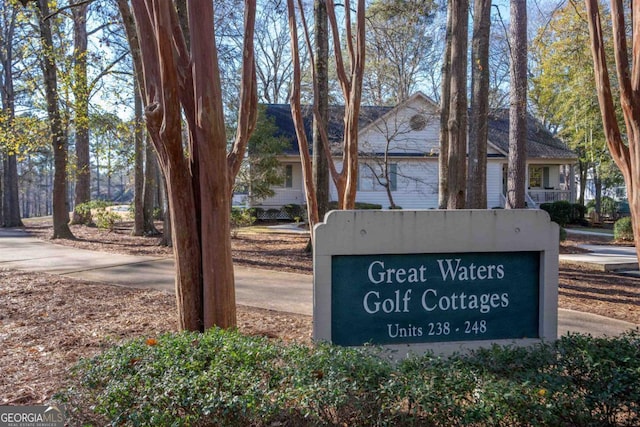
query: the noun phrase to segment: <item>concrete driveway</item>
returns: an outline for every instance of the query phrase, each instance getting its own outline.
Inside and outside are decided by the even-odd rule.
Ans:
[[[172,257],[130,256],[76,249],[36,239],[19,229],[0,229],[0,267],[19,270],[50,273],[90,281],[108,284],[174,292],[174,265]],[[238,304],[280,311],[309,315],[313,314],[313,294],[312,275],[307,275],[235,266],[236,286],[236,299]],[[592,314],[560,309],[558,330],[559,336],[568,332],[587,333],[594,335],[615,335],[639,326],[631,323],[615,320]],[[605,256],[597,253],[593,257]]]

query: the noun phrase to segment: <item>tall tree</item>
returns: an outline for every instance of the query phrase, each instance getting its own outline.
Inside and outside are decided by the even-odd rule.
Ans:
[[[357,189],[359,117],[365,61],[365,0],[357,0],[355,23],[352,19],[351,1],[347,0],[344,5],[344,19],[345,31],[343,45],[338,26],[338,20],[333,0],[326,0],[327,13],[332,36],[336,73],[344,101],[344,129],[342,145],[342,168],[339,172],[332,159],[327,159],[330,173],[338,193],[338,208],[343,209],[354,209]],[[310,226],[312,227],[319,219],[317,206],[316,191],[312,178],[312,168],[301,108],[301,72],[297,30],[296,11],[293,0],[288,0],[289,19],[294,67],[291,102],[291,109],[303,167],[303,178],[305,185]],[[306,43],[309,52],[313,52],[308,29],[301,1],[298,1],[298,11],[301,15]],[[319,127],[326,154],[330,153],[329,140],[325,131],[328,127],[324,124]],[[314,95],[314,117],[320,121],[318,110],[318,97]],[[314,71],[313,79],[314,85],[314,94],[318,93],[317,78]],[[345,45],[348,62],[345,66],[343,47]],[[312,62],[316,62],[311,54]]]
[[[53,149],[54,159],[53,206],[53,238],[71,239],[75,238],[68,226],[70,220],[69,215],[69,208],[67,200],[67,173],[68,141],[63,126],[59,103],[57,67],[53,51],[53,39],[51,26],[49,5],[47,0],[37,0],[37,6],[39,13],[38,18],[43,56],[42,62],[47,108],[51,133],[51,142]]]
[[[258,111],[256,127],[248,143],[248,155],[239,173],[235,183],[236,192],[247,192],[251,205],[275,194],[273,187],[284,183],[285,174],[278,156],[291,145],[291,141],[278,135],[278,129],[273,118],[266,114],[266,107],[261,106]]]
[[[431,63],[430,48],[434,41],[432,34],[435,6],[432,0],[374,0],[367,9],[366,64],[367,71],[363,84],[364,98],[373,105],[396,105],[411,96],[417,87],[427,76]]]
[[[439,209],[446,209],[448,203],[449,195],[448,174],[449,141],[448,124],[450,113],[451,85],[451,59],[453,24],[453,3],[448,1],[444,47],[444,52],[441,70],[442,78],[441,88],[440,111],[439,147],[438,168],[438,181],[439,185],[438,202]]]
[[[15,95],[13,77],[14,56],[13,49],[15,31],[18,17],[18,11],[17,6],[9,4],[6,0],[2,0],[0,22],[2,26],[0,32],[0,65],[1,69],[0,80],[0,89],[2,109],[0,125],[8,131],[12,128],[15,117]],[[6,140],[4,144],[0,143],[0,148],[5,148],[0,152],[2,159],[2,179],[0,179],[0,210],[0,225],[7,227],[22,226],[19,202],[16,144],[10,144]],[[11,132],[3,132],[7,135]]]
[[[447,181],[448,190],[447,209],[460,209],[465,208],[467,136],[467,58],[468,36],[468,17],[469,5],[468,0],[452,0],[449,4],[451,8],[452,18],[450,88],[449,113],[447,128],[449,146],[447,159],[448,163],[447,170],[448,174]]]
[[[176,265],[176,290],[180,328],[198,330],[212,326],[231,327],[236,325],[234,280],[230,236],[230,217],[232,186],[243,158],[248,139],[255,125],[257,101],[253,38],[256,7],[255,0],[246,0],[242,77],[238,126],[232,151],[227,153],[227,139],[223,113],[222,92],[214,31],[214,14],[212,2],[188,3],[190,49],[187,48],[176,10],[172,3],[149,0],[133,0],[132,4],[140,43],[147,101],[147,127],[159,156],[159,162],[167,180],[167,189],[173,229],[173,242]],[[187,123],[188,149],[183,148],[181,125],[183,113]]]
[[[276,104],[282,103],[288,96],[292,70],[292,60],[290,50],[289,37],[286,19],[286,4],[279,0],[261,0],[256,19],[256,32],[261,35],[256,40],[256,63],[258,86],[258,92],[261,102]]]
[[[74,61],[74,77],[73,90],[75,102],[75,146],[76,150],[75,191],[75,206],[88,202],[91,198],[90,175],[89,134],[89,88],[87,76],[87,60],[88,48],[87,17],[88,3],[84,2],[79,4],[73,4],[72,9],[74,41],[73,55]],[[81,224],[90,222],[91,214],[89,210],[74,210],[73,223]]]
[[[593,183],[606,183],[616,186],[621,184],[613,178],[621,177],[606,145],[593,73],[593,63],[591,53],[587,15],[584,3],[572,3],[554,9],[552,15],[538,31],[532,42],[530,49],[533,67],[530,72],[532,83],[529,98],[543,124],[560,136],[578,155],[578,172],[579,184],[578,203],[584,204],[588,178],[593,178]],[[608,64],[614,64],[612,40],[608,36],[605,40],[607,59]],[[599,214],[601,187],[596,185],[596,210]],[[616,111],[618,122],[622,124],[622,111],[618,104]],[[612,88],[614,99],[620,95],[615,84]],[[606,34],[610,34],[610,22],[604,22]],[[600,176],[612,178],[603,181]]]
[[[317,206],[319,218],[323,218],[329,209],[330,194],[329,185],[329,156],[325,151],[322,139],[322,132],[328,133],[327,127],[329,118],[328,114],[329,98],[329,36],[328,19],[326,7],[326,0],[314,0],[314,19],[315,61],[314,65],[316,79],[315,84],[317,88],[315,95],[317,99],[317,107],[318,119],[314,114],[313,125],[312,172],[314,185],[316,189]]]
[[[147,101],[139,39],[136,31],[135,22],[128,0],[116,0],[126,34],[133,63],[134,77],[134,102],[139,100],[142,105],[135,104],[136,127],[135,140],[136,164],[134,205],[135,203],[134,235],[155,235],[159,233],[154,224],[154,209],[159,206],[157,194],[159,188],[156,156],[151,142],[140,127],[142,122],[142,111],[146,106]]]
[[[632,46],[630,61],[627,39],[627,30],[623,0],[611,0],[611,19],[616,71],[626,132],[626,139],[622,134],[617,120],[612,91],[612,85],[607,66],[606,51],[604,42],[605,36],[602,25],[598,0],[585,0],[589,25],[595,79],[602,120],[608,147],[614,160],[622,173],[626,185],[632,221],[636,252],[640,258],[640,98],[638,94],[640,89],[640,2],[632,2],[631,10]]]
[[[491,0],[474,0],[474,14],[472,44],[472,90],[469,135],[468,174],[467,181],[467,208],[487,209],[487,181],[486,177],[487,165],[488,116],[489,104],[489,50],[491,15]]]
[[[526,207],[526,169],[527,147],[526,143],[527,133],[527,7],[526,0],[510,0],[510,44],[511,50],[510,81],[509,148],[507,180],[507,208],[517,209]]]

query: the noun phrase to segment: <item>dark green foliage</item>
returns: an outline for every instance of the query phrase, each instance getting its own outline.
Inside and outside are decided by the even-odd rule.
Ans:
[[[634,241],[633,231],[631,217],[623,217],[615,222],[614,227],[614,239],[620,241]]]
[[[236,237],[239,229],[243,227],[248,227],[252,225],[256,221],[256,217],[254,217],[249,209],[237,208],[232,208],[231,213],[230,222],[231,220],[231,227],[232,237]]]
[[[583,224],[585,221],[586,208],[582,205],[575,203],[573,204],[567,201],[558,201],[551,203],[544,203],[540,205],[540,209],[544,210],[549,213],[552,221],[563,227],[569,224]]]
[[[587,208],[583,205],[578,203],[574,203],[571,205],[572,209],[570,221],[571,224],[588,225],[588,222],[585,217],[587,212]]]
[[[565,228],[564,227],[560,227],[559,230],[559,241],[561,242],[565,241],[567,237],[567,233]]]
[[[618,210],[618,203],[612,198],[604,195],[601,199],[601,216],[609,218],[615,217]],[[596,203],[595,200],[591,200],[587,203],[586,207],[588,211],[595,210]]]
[[[109,208],[112,204],[102,200],[91,200],[93,201],[83,203],[76,206],[74,210],[82,216],[82,217],[92,219],[93,223],[85,225],[94,225],[101,229],[112,231],[114,230],[116,224],[122,220],[121,216],[115,212],[110,211]]]
[[[278,135],[278,129],[272,116],[266,115],[266,106],[259,106],[256,127],[248,142],[248,155],[236,179],[234,191],[238,193],[248,193],[252,204],[276,194],[271,187],[283,185],[285,178],[283,166],[278,158],[291,144],[290,140]]]
[[[248,210],[251,216],[256,218],[259,219],[263,214],[265,212],[263,208],[255,207],[250,207],[252,208],[248,208]]]
[[[598,426],[607,425],[634,426],[640,423],[640,336],[636,330],[615,338],[597,338],[581,335],[568,335],[553,343],[544,343],[525,348],[497,346],[447,358],[433,356],[411,357],[394,365],[377,349],[364,350],[320,344],[314,347],[287,345],[267,339],[243,336],[236,332],[212,329],[203,334],[184,333],[161,336],[156,340],[138,340],[109,350],[93,359],[83,361],[75,370],[74,386],[57,397],[69,407],[76,408],[74,423],[86,421],[81,414],[93,409],[101,418],[99,425],[175,425],[269,426],[273,425],[458,426]]]
[[[355,209],[358,210],[375,210],[382,209],[382,205],[378,204],[367,203],[361,202],[356,202],[355,205]],[[329,205],[330,210],[337,210],[338,208],[338,203],[335,201],[331,201]]]
[[[306,207],[301,205],[295,204],[287,204],[282,207],[282,209],[289,217],[291,219],[297,222],[301,221],[307,217],[306,212]]]

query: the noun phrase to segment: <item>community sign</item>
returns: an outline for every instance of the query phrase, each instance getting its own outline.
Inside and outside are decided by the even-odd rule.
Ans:
[[[557,304],[558,228],[543,210],[473,210],[431,211],[335,211],[328,214],[324,222],[316,227],[314,235],[314,339],[346,346],[383,345],[405,352],[432,349],[443,353],[495,343],[529,343],[543,339],[554,340],[557,332]]]

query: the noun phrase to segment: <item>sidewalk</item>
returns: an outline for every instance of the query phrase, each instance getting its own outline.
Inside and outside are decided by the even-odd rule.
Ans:
[[[172,257],[131,256],[97,252],[72,248],[35,239],[23,231],[15,229],[0,229],[0,267],[26,271],[51,273],[89,281],[117,285],[174,292],[174,265]],[[313,307],[313,295],[312,276],[308,275],[257,269],[235,266],[236,300],[238,304],[306,315],[312,315]],[[560,309],[558,329],[559,336],[568,332],[587,333],[594,335],[615,335],[638,326],[631,323],[619,321],[596,315]]]
[[[588,253],[576,254],[560,254],[560,262],[564,262],[574,264],[586,266],[601,271],[611,271],[624,272],[625,274],[638,275],[638,271],[639,266],[637,257],[635,247],[630,247],[610,245],[596,245],[584,244],[578,246],[591,252]],[[573,229],[567,229],[568,234],[604,236],[614,237],[611,234]]]

